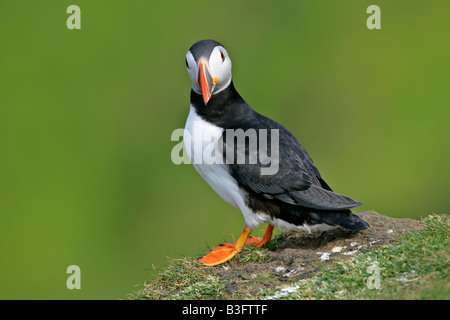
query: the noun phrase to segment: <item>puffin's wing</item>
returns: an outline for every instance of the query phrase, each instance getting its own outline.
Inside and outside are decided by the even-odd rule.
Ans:
[[[248,163],[250,158],[259,159],[257,154],[255,154],[255,148],[249,148],[248,144],[245,145],[245,162],[239,164],[235,156],[235,161],[228,165],[232,177],[244,188],[268,199],[277,199],[283,202],[293,205],[298,205],[311,208],[327,210],[340,210],[353,208],[361,206],[362,204],[346,196],[341,195],[331,191],[327,185],[321,183],[322,180],[318,171],[306,151],[292,134],[281,126],[279,133],[279,156],[278,169],[275,174],[267,175],[262,175],[261,168],[267,168],[271,164],[263,165],[259,161],[255,164]],[[225,151],[227,147],[234,148],[235,154],[239,154],[238,143],[227,144],[225,136],[223,140]],[[267,154],[271,154],[271,144],[267,143]],[[270,142],[271,135],[269,130],[267,134]],[[260,145],[260,137],[258,137],[258,145]]]
[[[298,205],[311,208],[327,210],[338,210],[349,209],[361,206],[362,204],[346,196],[341,195],[310,183],[308,175],[302,170],[291,172],[286,176],[283,172],[292,171],[280,168],[277,174],[270,176],[261,176],[259,166],[250,164],[239,164],[237,165],[229,165],[231,172],[230,174],[235,178],[242,187],[268,199],[277,199],[283,202],[293,205]]]
[[[307,207],[326,210],[331,209],[349,209],[358,207],[363,204],[350,198],[322,188],[311,184],[311,187],[304,191],[295,192],[289,192],[290,197],[296,201],[298,205],[301,205]]]

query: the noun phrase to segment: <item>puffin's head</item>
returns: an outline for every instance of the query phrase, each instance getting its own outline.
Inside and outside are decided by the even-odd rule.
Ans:
[[[196,42],[188,51],[185,58],[187,70],[192,82],[192,89],[197,93],[203,96],[204,103],[207,104],[212,95],[216,94],[229,86],[232,78],[231,69],[232,64],[227,52],[221,44],[213,40],[201,40],[203,41]]]

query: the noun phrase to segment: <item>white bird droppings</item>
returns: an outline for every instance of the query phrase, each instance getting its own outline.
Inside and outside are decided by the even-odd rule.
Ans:
[[[330,258],[331,253],[323,252],[316,252],[316,254],[321,255],[319,259],[322,261],[326,261],[331,259]]]
[[[281,289],[280,292],[277,293],[272,296],[265,297],[264,300],[276,300],[278,299],[286,296],[297,291],[300,287],[300,285],[295,285],[297,286],[288,287]]]

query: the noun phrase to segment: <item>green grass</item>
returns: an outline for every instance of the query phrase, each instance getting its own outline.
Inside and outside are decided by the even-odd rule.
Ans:
[[[129,295],[130,299],[261,299],[275,296],[280,299],[450,299],[449,252],[449,227],[450,219],[448,215],[433,215],[423,219],[425,228],[407,234],[393,243],[376,250],[370,249],[359,253],[352,258],[344,260],[325,266],[311,278],[289,283],[285,288],[263,289],[257,285],[259,281],[270,281],[270,276],[261,279],[255,278],[247,291],[243,290],[234,291],[227,290],[227,286],[232,285],[231,280],[215,277],[210,269],[202,266],[194,258],[172,259],[169,266],[160,271],[153,279],[145,283],[141,289]],[[242,264],[266,260],[265,251],[269,249],[258,250],[247,246],[237,259],[230,263],[229,268]],[[367,281],[372,274],[367,269],[374,264],[380,269],[380,288],[369,289]],[[286,292],[286,287],[295,288],[290,293]],[[277,237],[286,236],[282,234]]]
[[[155,278],[145,283],[144,288],[129,295],[129,299],[172,299],[176,300],[199,299],[227,299],[229,295],[226,290],[226,285],[231,283],[227,281],[220,280],[209,272],[208,268],[204,267],[194,259],[190,258],[174,259],[169,259],[169,265],[164,269],[159,271]],[[231,268],[235,264],[239,264],[264,261],[266,257],[264,253],[261,249],[256,247],[246,246],[238,257],[229,263]]]
[[[144,283],[144,288],[129,295],[129,299],[148,299],[152,300],[157,299],[204,299],[210,296],[219,299],[224,298],[224,286],[219,282],[217,278],[208,273],[207,268],[201,268],[198,262],[189,258],[181,259],[170,259],[170,263],[164,270],[160,270],[158,274],[150,281]]]

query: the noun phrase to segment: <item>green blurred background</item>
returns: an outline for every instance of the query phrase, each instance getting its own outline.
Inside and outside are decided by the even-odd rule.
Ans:
[[[165,257],[199,256],[206,252],[206,246],[233,239],[240,234],[243,224],[242,215],[216,195],[190,165],[174,165],[169,157],[176,142],[170,140],[172,130],[183,127],[189,110],[190,81],[185,69],[184,56],[189,47],[198,40],[212,38],[224,43],[232,59],[234,82],[239,92],[255,110],[278,121],[294,133],[309,152],[324,177],[333,188],[364,203],[357,211],[374,210],[390,216],[418,218],[433,213],[448,213],[449,167],[449,30],[450,1],[210,1],[120,1],[116,0],[78,1],[47,0],[43,1],[1,1],[0,10],[0,299],[122,299],[152,275],[152,266],[166,263]],[[68,30],[66,7],[75,3],[81,7],[81,30]],[[381,7],[381,30],[368,30],[366,7],[375,3]],[[73,263],[81,267],[81,290],[68,290],[66,268]]]

